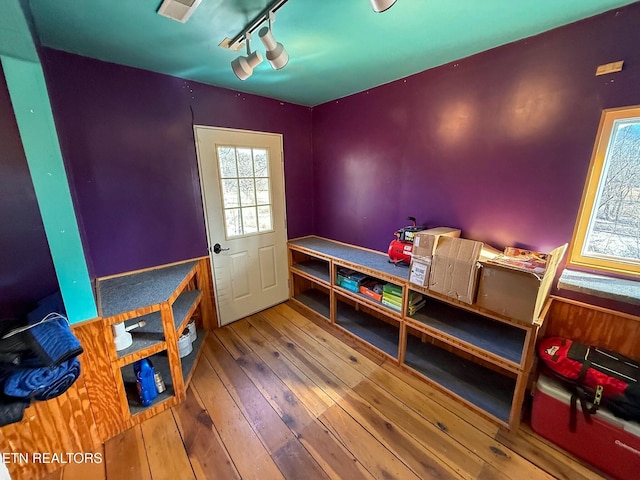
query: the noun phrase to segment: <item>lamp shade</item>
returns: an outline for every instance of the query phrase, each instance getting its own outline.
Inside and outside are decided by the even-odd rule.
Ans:
[[[241,80],[245,80],[252,75],[254,68],[263,61],[262,55],[257,51],[255,51],[246,56],[240,56],[231,62],[232,69],[235,75]]]
[[[271,30],[267,27],[262,27],[259,32],[259,37],[266,49],[266,57],[273,69],[277,70],[283,68],[289,62],[289,56],[283,45],[275,40]]]
[[[385,11],[395,4],[396,0],[370,0],[372,7],[374,11],[379,13]]]

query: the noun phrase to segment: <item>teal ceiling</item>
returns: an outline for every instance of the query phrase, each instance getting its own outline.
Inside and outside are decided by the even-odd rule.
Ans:
[[[217,47],[224,38],[235,36],[268,4],[268,0],[204,0],[185,25],[156,14],[162,0],[31,0],[28,4],[31,8],[40,42],[45,46],[107,61],[141,68],[240,91],[252,93],[303,105],[312,106],[367,89],[504,44],[540,33],[635,1],[623,0],[400,0],[387,12],[375,14],[368,0],[289,0],[277,13],[273,31],[276,39],[284,44],[290,55],[290,62],[284,69],[274,72],[266,60],[255,69],[253,76],[244,81],[237,80],[229,64],[239,53]],[[265,52],[256,34],[251,47]]]

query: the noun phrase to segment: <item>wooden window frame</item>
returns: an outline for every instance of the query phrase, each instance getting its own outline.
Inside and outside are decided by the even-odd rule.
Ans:
[[[618,120],[640,118],[640,105],[608,109],[603,110],[601,117],[580,207],[568,256],[568,265],[583,268],[607,272],[625,276],[640,277],[640,264],[629,262],[617,261],[589,256],[583,256],[582,252],[600,181],[604,166],[614,124]]]

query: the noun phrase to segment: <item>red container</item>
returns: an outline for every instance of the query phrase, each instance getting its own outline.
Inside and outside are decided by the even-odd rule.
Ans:
[[[604,409],[600,409],[592,418],[593,424],[586,423],[578,402],[577,421],[576,432],[571,432],[569,427],[571,394],[558,382],[551,378],[540,375],[533,401],[531,421],[533,430],[543,437],[613,477],[623,480],[637,480],[640,476],[640,424],[622,420]]]

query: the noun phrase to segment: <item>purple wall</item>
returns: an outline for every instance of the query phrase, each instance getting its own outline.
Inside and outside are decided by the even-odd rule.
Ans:
[[[307,201],[307,194],[313,187],[309,166],[311,162],[311,111],[307,108],[200,84],[177,78],[73,55],[49,49],[42,49],[42,60],[85,250],[91,278],[207,255],[206,237],[192,124],[198,124],[282,133],[284,137],[286,194],[289,237],[311,233],[313,226],[312,207]]]
[[[403,79],[368,91],[316,107],[313,111],[313,131],[316,234],[379,250],[386,250],[396,228],[406,225],[408,214],[429,226],[461,227],[463,235],[501,248],[510,245],[546,250],[570,241],[602,109],[640,103],[640,2],[627,8],[611,12]],[[600,77],[594,75],[597,65],[624,59],[623,72]]]
[[[22,316],[32,309],[35,302],[57,290],[58,285],[35,194],[3,71],[0,65],[0,318]]]

